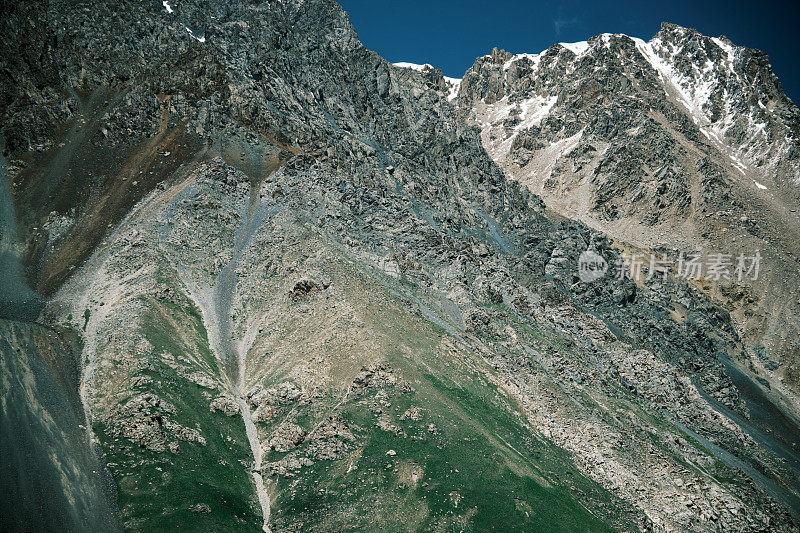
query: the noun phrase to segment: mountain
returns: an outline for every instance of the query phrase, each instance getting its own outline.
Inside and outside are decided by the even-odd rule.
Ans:
[[[549,208],[563,215],[580,220],[615,239],[677,259],[680,253],[726,254],[730,279],[701,279],[697,284],[732,315],[750,355],[742,363],[794,403],[798,390],[797,356],[800,352],[796,317],[800,309],[796,288],[800,283],[799,215],[800,199],[800,110],[785,96],[764,52],[735,46],[726,37],[708,38],[692,30],[665,23],[649,43],[622,35],[603,34],[581,43],[555,45],[540,54],[512,54],[497,50],[481,59],[466,73],[458,94],[459,107],[481,128],[483,145],[508,175],[541,196]],[[758,278],[733,276],[738,256],[758,253],[763,258]]]
[[[45,299],[35,325],[17,314],[3,320],[4,357],[78,359],[80,384],[62,381],[63,392],[78,396],[86,417],[85,440],[68,441],[59,451],[67,463],[98,444],[116,492],[116,503],[124,529],[319,531],[489,530],[795,531],[800,469],[794,388],[745,364],[753,356],[737,318],[712,292],[671,275],[630,280],[616,263],[627,249],[611,231],[560,214],[495,152],[484,148],[491,133],[469,122],[504,98],[506,53],[479,60],[458,86],[434,68],[395,66],[363,47],[340,6],[328,0],[181,2],[16,3],[4,22],[0,92],[5,170],[16,217],[4,224],[4,250],[18,262],[25,281],[3,279],[5,295],[33,288]],[[17,394],[20,385],[3,379],[3,416],[15,417],[34,402]],[[579,265],[588,250],[607,263],[609,276],[581,281]],[[26,328],[28,339],[49,331],[61,338],[45,355],[16,331]],[[668,131],[694,127],[676,111]],[[531,130],[532,145],[559,140]],[[21,446],[8,446],[11,458],[25,454]],[[25,521],[2,516],[10,530]],[[709,154],[707,168],[727,168]],[[91,523],[86,509],[76,505],[76,515]],[[62,426],[82,429],[75,416]]]

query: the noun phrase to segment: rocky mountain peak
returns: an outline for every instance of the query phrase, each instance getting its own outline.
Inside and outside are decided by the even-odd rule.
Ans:
[[[494,47],[490,55],[492,62],[496,64],[503,64],[512,57],[512,54],[504,50]]]
[[[689,28],[665,21],[660,24],[660,28],[658,34],[656,35],[664,39],[677,42],[683,40],[692,39],[702,35],[694,28]]]

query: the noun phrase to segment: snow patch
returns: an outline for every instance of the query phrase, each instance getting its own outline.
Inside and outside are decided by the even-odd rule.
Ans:
[[[541,56],[544,52],[537,54],[529,54],[525,53],[521,54],[517,54],[513,56],[508,60],[504,64],[504,71],[507,71],[511,65],[521,59],[526,58],[533,62],[533,72],[537,69],[539,64],[541,60]]]
[[[763,149],[769,151],[769,137],[766,125],[757,110],[743,113],[738,109],[739,103],[729,91],[727,85],[733,75],[741,84],[742,80],[734,65],[737,47],[720,38],[709,39],[726,55],[722,61],[714,63],[706,57],[704,62],[692,60],[690,72],[684,73],[675,68],[680,59],[686,59],[687,54],[682,47],[674,47],[657,37],[648,42],[633,37],[638,50],[659,75],[668,94],[683,106],[704,136],[730,155],[735,167],[744,175],[748,169],[750,161],[757,160],[763,153]],[[714,121],[705,109],[710,103],[715,92],[721,92],[723,111]],[[748,141],[731,142],[725,135],[734,126],[745,127]],[[757,104],[761,110],[769,112],[764,104],[759,100]]]
[[[532,126],[539,126],[541,122],[550,112],[557,101],[558,97],[554,96],[547,98],[536,96],[532,98],[524,101],[519,104],[521,109],[521,121],[514,130],[518,131],[529,128]]]
[[[565,48],[570,51],[578,57],[589,49],[589,45],[587,41],[580,41],[582,42],[570,43],[557,43],[561,46]]]
[[[767,187],[755,180],[753,180],[753,181],[758,188],[763,190],[767,190]]]
[[[162,4],[166,11],[166,13],[170,14],[174,12],[173,8],[170,5],[168,1],[169,0],[163,0]]]
[[[557,96],[545,97],[538,95],[520,102],[510,103],[507,96],[494,104],[487,106],[482,127],[486,129],[499,126],[500,122],[513,116],[519,116],[519,123],[515,125],[513,134],[504,139],[498,148],[500,154],[507,154],[510,150],[514,139],[520,131],[535,126],[539,126],[541,122],[550,112],[557,102]]]
[[[396,63],[393,63],[393,65],[402,68],[409,68],[418,71],[422,71],[428,68],[432,69],[433,67],[429,64],[423,64],[423,65],[406,62],[400,62]]]
[[[448,93],[447,100],[450,102],[454,101],[458,96],[462,79],[458,78],[453,78],[445,76],[444,75],[444,79],[448,87]]]
[[[627,35],[618,33],[601,33],[600,37],[603,44],[606,48],[610,47],[612,39],[616,39],[622,37],[628,37]]]
[[[457,98],[462,78],[454,78],[443,76],[443,77],[448,88],[448,94],[447,99],[450,103]],[[436,68],[427,63],[425,64],[418,64],[407,62],[397,62],[392,65],[401,68],[406,68],[421,72],[425,71],[427,69],[432,69]]]
[[[571,137],[565,138],[554,143],[538,152],[531,161],[526,168],[531,169],[535,169],[535,172],[546,177],[541,182],[540,192],[544,191],[544,184],[552,175],[552,171],[558,161],[577,147],[584,133],[584,128]]]
[[[746,171],[747,168],[745,164],[737,157],[733,155],[729,156],[735,168],[744,175],[746,175],[745,171]]]
[[[638,50],[648,62],[659,74],[664,82],[670,84],[674,89],[679,100],[689,112],[690,116],[701,127],[709,126],[710,122],[702,109],[702,103],[711,95],[711,83],[708,82],[697,87],[693,95],[684,88],[681,77],[656,53],[654,45],[658,40],[654,39],[649,43],[637,38],[633,38]]]
[[[725,51],[728,58],[729,65],[732,65],[734,60],[735,54],[735,48],[718,38],[711,38],[712,41],[724,51]]]
[[[191,37],[197,40],[198,42],[203,43],[205,42],[205,36],[199,37],[197,37],[194,33],[189,27],[185,26],[184,26],[187,31]]]

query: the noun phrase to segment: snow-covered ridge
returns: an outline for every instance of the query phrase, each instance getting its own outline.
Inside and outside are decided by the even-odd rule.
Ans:
[[[504,63],[504,70],[508,70],[511,65],[521,59],[525,58],[529,60],[534,64],[534,71],[540,62],[542,57],[552,46],[536,54],[530,53],[523,53],[515,54]],[[570,51],[575,55],[580,57],[592,49],[597,44],[586,41],[581,41],[572,43],[558,43],[557,45]],[[599,35],[603,44],[608,47],[611,38],[616,37],[628,37],[623,34],[617,34],[605,33]],[[492,56],[483,56],[487,58]]]
[[[511,65],[522,59],[529,59],[533,64],[533,68],[535,71],[540,62],[543,55],[553,47],[548,48],[536,54],[528,53],[523,53],[515,54],[504,63],[504,70],[508,70]],[[576,56],[580,57],[589,51],[594,46],[588,41],[582,41],[573,43],[559,43],[553,46],[560,46],[570,51]],[[602,34],[601,37],[607,46],[610,37],[616,34]],[[492,56],[483,56],[487,58]]]
[[[684,44],[669,42],[657,36],[647,42],[633,37],[638,50],[659,75],[669,95],[671,89],[679,104],[684,107],[703,135],[729,157],[733,166],[744,176],[754,166],[752,162],[764,157],[769,150],[770,142],[765,120],[770,113],[762,102],[758,102],[760,110],[742,111],[740,104],[741,95],[732,95],[727,88],[734,81],[740,85],[742,80],[735,66],[737,48],[720,38],[707,39],[701,46],[703,60],[692,62],[691,74],[679,71],[676,66],[687,53]],[[725,136],[734,127],[744,128],[747,133],[744,141],[733,143]],[[712,99],[721,97],[722,110],[712,114]],[[707,55],[715,53],[714,48],[718,49],[724,59],[713,61]]]
[[[719,38],[712,38],[711,40],[718,46],[725,51],[728,57],[728,61],[730,65],[733,65],[734,60],[735,56],[735,47],[731,45],[726,43]]]
[[[539,53],[523,53],[502,56],[495,51],[478,59],[478,64],[495,65],[499,57],[505,57],[502,66],[505,79],[499,83],[515,85],[521,73],[534,79],[548,80],[551,73],[542,71],[543,63],[553,68],[560,63],[568,76],[589,59],[595,59],[594,70],[604,69],[603,62],[614,61],[648,70],[653,69],[664,96],[675,104],[697,127],[700,133],[728,159],[733,171],[771,184],[769,175],[790,151],[800,148],[781,118],[775,111],[777,100],[757,83],[747,69],[750,62],[748,49],[736,46],[724,37],[706,37],[694,31],[666,24],[659,33],[648,41],[622,34],[605,33],[580,42],[556,44]],[[554,94],[551,80],[543,86],[537,83],[537,94],[518,94],[517,102],[538,109],[536,123],[542,120],[538,113],[550,114],[550,108],[534,102],[533,97],[538,96],[545,102]],[[499,101],[482,109],[478,114],[485,119],[491,114],[493,121],[503,121],[501,109],[502,105]],[[448,100],[454,101],[459,97],[460,79],[445,78],[449,91]],[[396,63],[395,65],[420,71],[432,67],[428,64]],[[619,49],[630,50],[631,41],[641,56],[608,52]],[[524,111],[519,118],[526,128],[535,123],[525,119]],[[800,169],[795,169],[796,181],[800,184]],[[503,126],[504,130],[514,135],[516,131]]]
[[[516,54],[514,55],[504,63],[504,70],[507,71],[511,65],[522,59],[526,59],[530,60],[533,64],[535,69],[538,65],[541,59],[542,53],[536,54],[527,54],[529,53]]]
[[[679,28],[672,35],[660,33],[649,41],[621,34],[604,33],[586,41],[553,45],[570,51],[576,58],[567,60],[567,73],[577,66],[577,60],[595,52],[600,47],[609,48],[620,39],[630,39],[646,62],[657,74],[667,96],[674,100],[687,114],[707,139],[729,157],[731,164],[743,175],[774,159],[776,147],[785,152],[792,143],[788,136],[780,135],[776,138],[774,129],[769,126],[774,115],[769,102],[757,101],[758,109],[745,107],[744,101],[755,88],[745,82],[740,63],[744,51],[723,37],[710,38]],[[506,72],[522,58],[532,62],[532,76],[538,77],[541,61],[550,48],[537,54],[516,54],[505,61],[502,69]]]

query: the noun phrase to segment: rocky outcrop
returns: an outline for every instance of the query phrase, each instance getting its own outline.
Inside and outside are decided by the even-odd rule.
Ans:
[[[211,403],[210,407],[211,411],[216,411],[221,412],[231,417],[239,414],[240,409],[234,398],[229,395],[223,395],[214,399]]]
[[[303,428],[295,424],[288,422],[284,422],[276,428],[267,442],[267,449],[279,452],[288,452],[304,441],[307,433]]]

